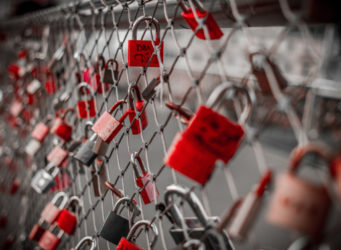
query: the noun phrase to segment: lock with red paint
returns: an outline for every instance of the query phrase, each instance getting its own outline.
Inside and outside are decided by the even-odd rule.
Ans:
[[[44,250],[52,250],[56,249],[59,245],[61,241],[62,236],[64,235],[64,231],[59,229],[56,225],[57,224],[53,224],[53,225],[49,227],[49,229],[44,231],[38,241],[38,245]],[[55,231],[59,231],[58,233],[54,233]]]
[[[92,90],[86,82],[82,82],[84,83],[80,83],[77,87],[77,93],[78,97],[77,106],[78,115],[79,117],[84,119],[91,118],[96,116],[96,105],[93,91]],[[87,96],[86,100],[81,100],[83,95]],[[86,92],[82,91],[80,91],[86,88]],[[89,94],[86,93],[88,92]]]
[[[201,106],[191,120],[186,130],[182,133],[176,136],[164,160],[164,163],[174,169],[186,176],[203,185],[208,181],[214,169],[215,160],[221,160],[225,163],[228,163],[235,153],[244,135],[244,130],[242,125],[244,125],[251,112],[252,102],[248,90],[242,86],[232,85],[229,83],[223,83],[214,90],[209,98],[206,106]],[[232,122],[224,116],[213,110],[217,104],[227,91],[232,91],[235,95],[242,94],[247,98],[242,99],[244,107],[237,123]]]
[[[143,100],[138,86],[136,85],[134,86],[130,86],[128,92],[128,100],[129,118],[131,125],[132,134],[138,134],[147,127],[148,123],[147,115],[146,113],[144,100]],[[134,101],[133,92],[135,92],[136,100],[135,104]],[[136,115],[139,114],[138,116]]]
[[[67,150],[64,149],[60,146],[58,145],[53,148],[53,149],[47,156],[47,160],[51,163],[52,163],[56,166],[62,166],[63,163],[67,158],[69,154]]]
[[[215,40],[219,39],[224,35],[221,29],[212,15],[202,8],[202,7],[197,0],[193,0],[191,1],[193,4],[195,8],[195,14],[192,8],[188,8],[185,4],[183,0],[180,0],[179,4],[183,11],[181,14],[190,27],[195,33],[195,35],[199,38],[204,40],[208,40],[208,38],[211,40]],[[206,26],[209,37],[208,37],[205,32],[203,27],[198,29],[199,24],[197,20],[197,18],[201,20],[204,20],[204,25]]]
[[[159,193],[155,185],[151,179],[150,173],[149,173],[145,170],[143,162],[140,156],[136,153],[135,153],[131,155],[131,161],[134,171],[136,179],[136,185],[143,190],[140,191],[144,204],[148,204],[154,201],[159,194]],[[142,173],[140,175],[138,169],[136,162],[136,159],[137,161],[140,169]]]
[[[129,114],[129,110],[128,110],[123,114],[119,120],[116,120],[112,115],[115,110],[119,107],[126,103],[127,102],[123,100],[119,100],[110,108],[109,112],[105,111],[98,119],[92,127],[92,129],[104,142],[109,143],[113,140],[113,139],[123,127],[123,123],[125,119],[128,115]]]
[[[96,64],[93,80],[94,83],[98,93],[101,94],[108,91],[110,87],[111,86],[107,83],[102,83],[101,80],[101,75],[105,74],[104,73],[103,71],[104,71],[106,65],[104,57],[101,55],[99,55]]]
[[[52,117],[49,115],[41,122],[37,123],[37,124],[34,128],[31,133],[31,137],[36,140],[40,142],[41,143],[44,141],[47,136],[49,132],[49,130],[48,123],[52,121]]]
[[[57,136],[62,139],[66,142],[69,142],[71,138],[72,134],[73,128],[71,125],[66,122],[66,118],[67,114],[71,114],[76,112],[75,111],[73,108],[68,108],[62,112],[61,116],[56,118],[51,129],[51,133],[55,134]]]
[[[136,239],[135,235],[137,231],[141,232],[140,227],[144,227],[146,232],[150,230],[150,228],[154,235],[153,237],[150,241],[148,248],[149,249],[153,249],[157,241],[158,237],[158,232],[157,228],[154,223],[149,222],[151,221],[146,220],[142,220],[137,222],[132,226],[130,231],[126,238],[122,237],[116,249],[117,250],[128,250],[126,249],[133,250],[141,250],[145,249],[139,246],[135,243]],[[141,233],[137,234],[140,235],[140,234]]]
[[[143,21],[147,21],[155,26],[156,30],[156,37],[154,42],[155,48],[159,49],[161,63],[163,60],[163,41],[160,45],[160,26],[158,20],[150,16],[146,17],[141,16],[141,17],[137,19],[134,23],[132,30],[132,40],[128,40],[128,66],[139,67],[159,67],[159,61],[154,49],[153,42],[149,40],[137,40],[137,28]]]
[[[48,94],[54,94],[56,92],[57,88],[57,87],[56,83],[54,79],[54,75],[52,71],[48,70],[47,73],[45,84],[45,89]]]
[[[62,209],[56,221],[56,223],[61,230],[70,235],[73,234],[77,226],[78,216],[82,208],[82,202],[77,196],[73,196],[69,199],[68,203],[64,209]]]
[[[268,210],[267,219],[271,224],[297,231],[315,238],[322,230],[326,221],[331,202],[326,185],[313,183],[297,176],[297,170],[300,164],[302,166],[302,160],[306,155],[311,154],[315,155],[322,159],[327,163],[328,171],[331,171],[331,154],[329,149],[327,149],[325,145],[313,143],[303,146],[299,146],[293,150],[290,161],[288,171],[277,178],[275,185],[275,190]]]

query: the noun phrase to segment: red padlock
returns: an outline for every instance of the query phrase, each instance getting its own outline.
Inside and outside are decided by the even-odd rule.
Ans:
[[[146,110],[144,110],[145,106],[144,101],[142,98],[139,88],[136,84],[135,86],[133,86],[129,87],[128,94],[128,99],[129,118],[131,125],[132,134],[140,134],[142,130],[143,130],[147,127],[148,123],[147,114],[146,115]],[[134,105],[134,101],[133,92],[134,90],[136,97],[136,101]],[[136,115],[138,111],[139,116],[136,116]]]
[[[194,3],[195,9],[195,14],[192,8],[187,8],[187,7],[182,0],[180,0],[180,7],[184,10],[181,14],[190,27],[195,33],[196,36],[201,39],[205,40],[209,37],[206,36],[203,28],[197,30],[198,24],[199,26],[197,19],[201,19],[205,20],[205,23],[204,23],[207,28],[210,40],[215,40],[219,39],[224,35],[221,29],[212,15],[203,9],[201,5],[195,0],[192,0],[193,5]]]
[[[43,233],[38,242],[39,247],[40,247],[45,250],[53,250],[57,248],[61,241],[61,239],[64,233],[61,229],[57,235],[52,232],[56,229],[56,228],[55,224]]]
[[[71,138],[73,129],[71,125],[68,124],[65,120],[67,114],[69,113],[73,113],[76,111],[72,108],[66,108],[68,109],[64,110],[61,116],[62,117],[57,117],[51,129],[51,133],[55,134],[57,136],[62,139],[66,142],[69,142]]]
[[[37,242],[41,239],[42,235],[46,232],[46,230],[43,226],[39,225],[40,223],[39,221],[38,224],[35,224],[30,232],[30,234],[28,236],[29,239],[33,241],[37,241]],[[41,223],[43,222],[42,220]]]
[[[128,115],[129,114],[129,110],[126,111],[119,120],[116,120],[112,115],[113,112],[120,106],[126,103],[124,100],[119,100],[110,108],[109,112],[105,111],[98,119],[92,127],[92,129],[104,142],[109,143],[110,143],[117,134],[122,128],[123,126],[123,122]]]
[[[232,85],[228,83],[224,83],[217,87],[212,93],[207,103],[210,108],[202,105],[190,122],[188,127],[183,133],[176,136],[165,158],[164,163],[179,172],[203,185],[207,182],[211,175],[214,168],[214,164],[217,159],[221,159],[224,163],[228,163],[235,153],[244,134],[242,126],[246,121],[251,111],[251,99],[248,92],[245,88]],[[244,105],[244,109],[239,119],[239,124],[234,123],[212,109],[216,105],[218,101],[228,90],[233,90],[237,93],[243,93],[246,97],[247,104]]]
[[[67,158],[69,154],[68,151],[65,150],[58,145],[56,146],[55,146],[53,150],[47,155],[47,160],[52,163],[56,166],[61,166],[62,164]]]
[[[153,232],[154,236],[150,241],[150,246],[149,244],[148,249],[153,249],[153,248],[157,241],[158,237],[158,232],[157,228],[154,223],[149,222],[151,221],[146,220],[142,220],[137,222],[131,227],[131,229],[128,234],[127,237],[128,238],[122,237],[117,246],[116,250],[141,250],[145,249],[137,245],[134,241],[136,240],[136,236],[135,235],[138,229],[143,226],[147,232],[151,229],[152,233]],[[141,232],[140,229],[139,232]],[[137,234],[140,235],[140,234],[141,233]]]
[[[159,61],[157,55],[153,55],[154,53],[154,47],[152,41],[145,40],[137,40],[137,29],[139,24],[144,21],[148,21],[154,25],[156,29],[156,38],[154,42],[155,46],[159,47],[160,53],[161,62],[163,62],[163,41],[160,46],[160,29],[159,22],[154,18],[150,16],[148,17],[141,16],[141,17],[137,19],[134,23],[132,30],[132,40],[128,40],[128,66],[145,67],[159,67]]]
[[[331,155],[325,146],[317,144],[308,144],[308,145],[296,148],[292,153],[288,171],[277,178],[276,183],[275,190],[272,198],[267,216],[267,220],[271,223],[278,226],[288,228],[308,235],[315,238],[320,232],[322,230],[327,217],[330,204],[330,198],[326,186],[312,183],[296,176],[297,169],[304,156],[310,153],[314,154],[327,161],[327,162],[330,171]]]
[[[150,177],[150,173],[149,173],[145,170],[144,165],[140,156],[136,153],[135,153],[131,155],[131,160],[135,174],[136,180],[136,185],[143,190],[140,191],[144,204],[148,204],[154,201],[159,194],[159,193],[155,185],[152,181]],[[142,174],[140,175],[135,162],[135,158],[136,159],[142,172]]]
[[[93,91],[85,81],[77,86],[77,92],[78,98],[77,105],[78,115],[79,117],[84,119],[91,118],[96,116],[96,105]],[[81,92],[82,89],[86,89],[89,94],[85,94],[86,96],[90,96],[86,99],[88,100],[81,100]],[[83,94],[85,92],[83,91],[82,91]]]
[[[68,201],[68,197],[66,193],[64,192],[58,192],[49,203],[45,206],[40,215],[41,219],[50,224],[54,223],[59,215],[61,211],[61,209],[63,209]],[[60,199],[61,199],[61,201],[58,206],[57,204]]]
[[[81,200],[76,196],[72,196],[69,200],[68,204],[66,206],[60,213],[57,219],[56,223],[59,227],[61,229],[66,233],[70,235],[73,234],[77,226],[77,218],[82,206]]]
[[[45,83],[45,89],[48,94],[54,94],[56,92],[57,88],[56,82],[55,82],[53,73],[50,71],[48,71],[47,74],[47,79]]]

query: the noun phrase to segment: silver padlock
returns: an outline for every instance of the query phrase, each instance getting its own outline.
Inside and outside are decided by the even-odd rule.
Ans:
[[[84,249],[85,244],[86,245],[90,245],[90,250],[95,250],[96,248],[97,242],[96,244],[96,239],[92,237],[88,236],[87,236],[83,238],[78,242],[78,243],[75,248],[71,248],[71,250],[75,250]]]
[[[59,168],[52,163],[49,163],[44,169],[38,170],[32,179],[31,183],[31,187],[38,193],[41,194],[47,192],[55,183],[54,178],[55,180],[55,178],[59,172]]]

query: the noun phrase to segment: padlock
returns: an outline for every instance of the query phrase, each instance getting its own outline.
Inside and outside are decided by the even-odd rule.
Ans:
[[[235,153],[244,135],[244,130],[242,126],[245,123],[251,112],[252,102],[247,90],[242,85],[241,87],[227,83],[223,83],[214,90],[209,98],[207,103],[208,107],[202,105],[190,122],[186,130],[182,133],[177,135],[173,141],[164,160],[164,163],[174,169],[191,179],[203,185],[208,181],[214,169],[214,164],[217,159],[221,160],[225,163],[228,163]],[[228,91],[233,91],[244,94],[246,98],[246,103],[239,119],[238,123],[234,123],[222,115],[212,109],[217,104],[219,99]]]
[[[142,130],[143,130],[147,127],[148,123],[147,114],[145,109],[145,105],[143,100],[139,89],[137,85],[133,86],[130,86],[128,92],[128,99],[129,119],[131,124],[131,128],[132,134],[140,134]],[[133,91],[135,92],[136,100],[135,105],[134,102]],[[136,115],[139,114],[139,116]]]
[[[110,242],[117,245],[122,237],[126,237],[128,235],[130,228],[134,223],[135,217],[139,215],[141,211],[135,203],[131,199],[127,197],[123,197],[116,202],[114,209],[110,213],[107,218],[100,232],[100,236]],[[132,214],[130,220],[123,217],[119,214],[121,205],[123,205],[125,202],[132,211]]]
[[[79,118],[88,119],[86,118],[91,118],[96,116],[96,105],[94,97],[94,94],[92,90],[86,82],[83,82],[78,85],[77,84],[76,92],[78,97],[77,106],[78,114]],[[83,90],[81,89],[86,89],[89,94],[84,94],[87,96],[91,95],[87,98],[87,100],[81,100],[81,95],[80,90]]]
[[[48,71],[47,74],[47,79],[45,83],[45,89],[48,94],[54,94],[56,92],[57,88],[56,82],[55,82],[53,73],[50,71]]]
[[[84,246],[89,245],[90,245],[90,250],[95,250],[97,245],[96,240],[95,238],[88,236],[84,237],[83,237],[77,244],[75,248],[71,248],[71,250],[78,250],[82,249],[84,250]]]
[[[159,194],[158,190],[157,189],[153,183],[150,177],[150,173],[149,173],[145,170],[144,165],[140,156],[136,153],[135,153],[131,155],[131,161],[135,173],[136,183],[137,186],[142,189],[140,193],[142,197],[144,204],[148,204],[154,201]],[[137,160],[139,166],[142,172],[140,175],[135,162]],[[155,191],[154,193],[154,189],[155,187]]]
[[[67,114],[69,113],[73,113],[76,111],[72,108],[66,108],[68,109],[64,110],[61,116],[62,117],[57,117],[53,124],[52,128],[51,129],[51,133],[55,134],[57,136],[62,139],[66,142],[69,142],[71,139],[73,129],[71,125],[68,124],[65,120]]]
[[[152,230],[154,236],[153,237],[148,247],[148,249],[153,249],[153,248],[157,241],[158,237],[158,232],[157,228],[154,223],[149,222],[151,221],[145,220],[143,220],[136,222],[132,227],[127,237],[128,238],[122,237],[116,249],[117,250],[128,250],[126,249],[133,250],[141,250],[145,249],[137,245],[134,241],[136,241],[136,235],[135,237],[136,232],[139,228],[143,226],[143,228],[144,226],[146,231],[150,229]]]
[[[187,6],[185,5],[183,0],[180,0],[179,4],[183,11],[181,14],[182,16],[188,24],[198,38],[205,40],[215,40],[219,39],[224,35],[221,29],[214,18],[211,13],[209,13],[205,10],[202,7],[197,0],[192,0],[193,5],[194,3],[195,9],[195,14],[192,8],[187,8]],[[198,23],[196,16],[201,20],[204,20],[204,24],[207,28],[208,33],[209,37],[206,36],[203,28],[199,29],[197,29],[199,24]]]
[[[27,86],[26,89],[27,93],[33,95],[37,93],[40,89],[41,88],[41,84],[39,80],[37,79],[32,80]]]
[[[248,193],[241,203],[235,216],[234,216],[228,229],[228,233],[231,238],[235,240],[240,241],[246,238],[257,216],[262,205],[263,199],[263,195],[265,191],[266,186],[268,185],[271,180],[271,174],[273,173],[269,169],[262,177],[257,186],[252,192]]]
[[[94,161],[96,159],[97,155],[93,150],[96,143],[98,137],[97,134],[93,134],[89,139],[88,136],[88,129],[94,125],[91,121],[88,121],[85,126],[85,133],[86,135],[81,146],[80,146],[78,150],[72,157],[79,161],[83,164],[89,167]]]
[[[44,141],[49,132],[49,129],[48,124],[52,119],[52,117],[51,116],[47,116],[42,122],[37,123],[33,130],[32,129],[31,136],[32,138],[40,142],[41,143]]]
[[[326,186],[313,183],[296,176],[296,171],[304,156],[311,153],[323,159],[327,162],[330,171],[331,157],[329,151],[324,145],[310,143],[304,146],[298,147],[293,150],[290,161],[288,171],[277,178],[275,185],[275,190],[268,210],[267,219],[270,223],[275,225],[303,233],[312,237],[316,237],[323,228],[327,217],[330,204],[330,198]]]
[[[144,21],[148,21],[154,25],[156,29],[156,39],[153,43],[160,48],[160,54],[161,62],[163,62],[163,41],[160,46],[160,26],[158,20],[150,16],[147,17],[141,16],[134,22],[132,30],[132,40],[128,40],[128,66],[143,67],[159,67],[159,63],[157,55],[153,55],[154,53],[154,49],[152,41],[146,40],[137,40],[137,29],[139,25]]]
[[[36,173],[33,177],[31,182],[31,186],[37,193],[41,194],[47,192],[55,183],[54,179],[57,175],[59,172],[59,168],[52,163],[49,163],[45,168],[37,171]]]
[[[111,84],[116,84],[114,83],[118,81],[118,73],[119,75],[118,68],[118,62],[114,59],[109,59],[106,63],[102,79],[103,84],[104,83]]]
[[[13,117],[17,117],[23,112],[24,108],[23,104],[18,100],[14,100],[10,107],[10,113]]]
[[[64,192],[58,192],[53,198],[45,207],[42,211],[40,215],[41,218],[45,221],[50,224],[54,223],[59,215],[62,208],[63,209],[64,208],[68,201],[68,195]],[[58,206],[57,203],[61,198],[61,201]]]
[[[123,122],[128,115],[129,110],[125,112],[119,120],[116,120],[112,115],[113,112],[120,106],[126,103],[124,100],[119,100],[110,108],[109,112],[105,111],[98,119],[93,126],[92,129],[104,142],[109,143],[110,143],[117,134],[122,128],[123,126]]]
[[[58,145],[54,147],[52,151],[48,154],[46,158],[48,162],[52,163],[56,166],[61,167],[63,163],[67,158],[69,154],[67,150],[64,149],[60,146]]]
[[[93,152],[98,155],[102,156],[106,156],[105,155],[109,146],[109,144],[105,142],[99,137],[97,137],[95,144],[93,148]]]
[[[68,203],[64,209],[62,209],[56,221],[56,223],[61,230],[70,235],[73,234],[77,226],[77,218],[79,213],[82,208],[82,203],[80,199],[76,196],[71,196],[68,202]],[[76,203],[76,206],[74,206],[74,203]],[[74,209],[72,210],[69,209]]]
[[[341,200],[341,156],[338,156],[334,158],[332,162],[332,175],[334,179],[336,182],[336,190],[339,197]]]
[[[148,101],[155,95],[156,91],[156,87],[161,83],[160,79],[160,75],[159,77],[153,79],[147,86],[143,91],[142,93],[142,97],[147,101]]]
[[[173,221],[175,225],[170,229],[171,236],[172,236],[176,244],[180,244],[185,241],[184,230],[187,230],[187,234],[190,239],[203,239],[203,236],[205,236],[204,242],[206,249],[213,249],[211,250],[222,249],[220,244],[224,244],[225,248],[224,249],[230,250],[234,249],[232,243],[225,232],[217,233],[214,229],[216,225],[219,221],[219,218],[215,217],[209,217],[206,213],[199,199],[190,189],[173,184],[166,188],[166,191],[164,195],[165,203],[165,207],[170,207],[169,211],[171,215]],[[180,212],[179,208],[176,206],[174,196],[179,196],[182,200],[187,202],[191,208],[195,215],[195,217],[184,218]]]
[[[94,192],[95,197],[98,197],[102,195],[106,192],[108,188],[106,184],[107,174],[106,170],[105,161],[104,161],[97,159],[96,162],[95,167],[94,165],[91,171],[92,184]]]
[[[56,228],[58,229],[54,223],[50,228],[43,233],[38,242],[39,247],[40,247],[44,250],[53,250],[57,248],[61,241],[61,239],[64,233],[64,231],[60,230],[59,231],[57,235],[54,233],[52,232],[56,230]]]
[[[44,222],[42,220],[38,222],[38,224],[35,224],[29,234],[28,237],[30,240],[38,242],[41,238],[44,233],[45,233],[46,229],[42,226],[39,224],[42,223]]]
[[[101,94],[108,91],[110,86],[109,84],[101,82],[101,73],[103,76],[103,70],[105,69],[105,65],[106,65],[104,57],[102,55],[98,55],[98,58],[96,63],[94,75],[92,78],[92,80],[96,89],[99,94]]]
[[[272,90],[269,77],[266,72],[266,66],[269,66],[275,78],[277,87],[281,90],[285,89],[288,85],[288,84],[285,78],[281,72],[279,68],[270,58],[265,52],[255,52],[249,54],[249,60],[251,65],[251,69],[253,74],[256,78],[258,83],[258,85],[263,94],[268,95],[272,94]]]

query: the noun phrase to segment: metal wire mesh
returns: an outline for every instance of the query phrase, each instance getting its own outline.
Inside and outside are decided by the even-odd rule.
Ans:
[[[59,64],[65,71],[56,78],[59,91],[53,95],[42,94],[36,104],[26,108],[35,112],[33,119],[20,130],[12,129],[7,122],[1,119],[3,165],[1,169],[1,182],[6,186],[10,186],[15,176],[21,180],[19,193],[13,196],[1,195],[1,208],[8,213],[10,229],[0,234],[3,239],[11,232],[17,236],[14,249],[32,249],[35,245],[25,238],[38,220],[40,212],[54,194],[39,195],[30,188],[30,180],[35,171],[46,166],[45,156],[59,142],[51,136],[33,160],[28,162],[22,151],[30,136],[22,137],[23,132],[31,131],[36,122],[54,111],[53,102],[63,93],[69,93],[72,97],[62,107],[76,107],[77,97],[76,88],[77,84],[76,73],[85,67],[95,66],[99,55],[116,60],[119,64],[118,81],[105,93],[94,92],[97,108],[97,116],[89,120],[95,121],[118,100],[127,98],[127,91],[130,86],[138,85],[142,90],[155,78],[161,75],[158,93],[144,106],[149,122],[148,127],[138,135],[132,135],[130,121],[125,121],[123,129],[110,145],[106,155],[89,169],[69,157],[67,167],[62,170],[70,175],[70,185],[65,190],[68,194],[78,196],[83,202],[83,209],[79,217],[77,229],[73,236],[64,236],[59,249],[68,249],[75,246],[80,239],[87,235],[94,236],[98,243],[97,249],[109,249],[114,247],[98,235],[107,216],[117,202],[114,194],[103,186],[104,180],[114,184],[124,195],[136,200],[142,212],[139,219],[147,219],[156,224],[160,234],[155,249],[169,249],[176,247],[168,232],[171,225],[162,212],[156,209],[156,204],[163,200],[162,194],[167,186],[174,183],[185,185],[198,194],[209,216],[221,216],[233,203],[250,190],[269,166],[277,170],[285,171],[288,153],[296,144],[302,145],[313,139],[326,139],[330,145],[337,145],[340,125],[340,109],[328,110],[334,118],[334,122],[323,129],[325,114],[320,112],[316,115],[312,109],[314,103],[326,101],[320,90],[313,85],[325,76],[324,63],[329,56],[328,48],[334,43],[334,25],[328,25],[312,30],[292,12],[285,0],[279,1],[279,8],[286,20],[282,27],[250,28],[234,0],[226,1],[231,10],[232,26],[223,29],[224,35],[219,41],[199,40],[191,29],[179,29],[181,9],[177,1],[158,1],[119,1],[115,4],[104,1],[90,1],[90,8],[82,10],[80,2],[50,14],[38,14],[21,19],[28,22],[30,28],[25,27],[23,34],[13,29],[5,48],[29,47],[42,53],[42,59],[34,61],[39,65],[46,65],[60,46],[65,46],[65,53]],[[257,94],[249,122],[244,126],[246,137],[232,161],[226,165],[219,162],[208,184],[203,187],[195,184],[164,165],[163,159],[176,133],[185,129],[185,125],[163,104],[167,101],[177,103],[194,111],[206,101],[213,88],[226,81],[242,82]],[[141,16],[155,16],[161,24],[160,40],[164,43],[164,61],[162,62],[159,47],[154,43],[160,68],[132,68],[127,65],[127,44],[131,36],[134,21]],[[273,96],[267,97],[260,92],[251,71],[248,53],[260,49],[276,59],[290,83],[290,89],[286,92],[280,91],[270,68],[266,68],[273,90]],[[255,227],[243,243],[235,242],[237,249],[285,249],[298,234],[289,234],[266,225],[262,212]],[[135,182],[131,159],[134,152],[141,156],[148,172],[152,173],[152,181],[161,194],[153,204],[144,205],[141,198],[140,191]],[[86,120],[78,119],[73,122],[73,140],[83,138]],[[139,39],[155,39],[152,25],[141,25],[138,35]],[[207,1],[203,4],[208,11],[216,14],[219,1]],[[151,237],[146,233],[138,238],[137,243],[147,248]],[[93,186],[96,180],[100,182],[102,189],[99,196],[95,196]],[[3,92],[9,96],[14,91],[7,86],[2,86]],[[328,100],[332,105],[339,105],[339,96]],[[329,93],[339,94],[341,88],[336,85]],[[207,38],[210,32],[205,24],[201,23]],[[49,34],[45,35],[41,31],[43,27],[48,28]],[[332,239],[327,239],[329,243],[338,246]],[[22,86],[31,79],[22,79]],[[321,123],[314,123],[314,114]],[[194,8],[194,2],[189,1],[190,7]],[[330,140],[330,133],[337,136]],[[268,238],[269,230],[274,234]],[[85,55],[82,62],[79,55]],[[124,113],[120,109],[118,116]],[[225,21],[218,18],[218,23]],[[190,213],[187,207],[184,212]]]

